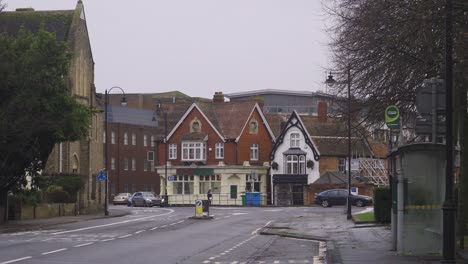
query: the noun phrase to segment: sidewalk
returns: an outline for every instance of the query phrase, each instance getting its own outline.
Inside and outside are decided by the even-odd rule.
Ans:
[[[131,213],[125,210],[117,209],[109,209],[109,216],[105,216],[103,212],[87,215],[68,216],[48,218],[43,219],[21,220],[12,220],[5,224],[0,224],[0,234],[5,233],[18,232],[22,232],[32,230],[36,230],[58,225],[71,223],[104,218],[125,216]]]
[[[276,235],[317,240],[327,242],[327,262],[323,263],[350,264],[376,263],[381,264],[440,263],[441,258],[437,256],[400,256],[395,251],[391,251],[391,244],[392,240],[390,227],[379,225],[365,225],[361,227],[346,219],[346,215],[337,211],[323,214],[316,214],[305,212],[300,215],[296,215],[291,217],[288,222],[274,222],[262,230],[261,234],[268,235]],[[465,263],[461,259],[459,263]]]

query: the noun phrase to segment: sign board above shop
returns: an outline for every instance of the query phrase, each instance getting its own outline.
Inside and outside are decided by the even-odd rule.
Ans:
[[[176,170],[176,174],[181,175],[214,175],[214,169],[210,168],[186,168],[182,169],[178,169]]]

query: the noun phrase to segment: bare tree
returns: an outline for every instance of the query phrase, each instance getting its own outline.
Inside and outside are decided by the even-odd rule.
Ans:
[[[367,118],[375,122],[382,122],[385,107],[391,104],[396,104],[404,114],[414,111],[416,90],[422,85],[424,78],[444,78],[445,0],[335,0],[326,7],[336,23],[330,30],[333,38],[331,45],[333,52],[334,65],[341,70],[351,69],[352,94],[372,110],[367,112]],[[454,78],[455,98],[454,103],[455,141],[461,145],[461,165],[458,186],[459,195],[458,211],[460,247],[462,247],[466,226],[468,207],[468,143],[467,85],[468,81],[468,21],[467,16],[468,4],[461,0],[453,0],[454,4]],[[342,91],[346,86],[342,85],[337,88],[338,92]],[[341,83],[346,83],[346,76],[341,76]]]

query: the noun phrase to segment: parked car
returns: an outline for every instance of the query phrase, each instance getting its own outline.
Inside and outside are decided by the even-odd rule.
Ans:
[[[115,205],[122,204],[127,204],[128,200],[132,194],[130,193],[118,193],[118,194],[114,196],[113,200],[113,204]]]
[[[161,205],[161,196],[157,195],[152,192],[135,192],[128,200],[127,206],[138,206],[151,207],[155,205]]]
[[[327,190],[315,195],[315,204],[321,205],[323,207],[329,207],[335,205],[345,205],[347,201],[348,190],[344,189],[330,189],[332,190]],[[360,207],[371,205],[373,202],[372,198],[368,196],[351,194],[350,198],[351,200],[351,204]]]

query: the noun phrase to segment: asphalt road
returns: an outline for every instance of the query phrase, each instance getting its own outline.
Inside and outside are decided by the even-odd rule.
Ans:
[[[0,264],[17,263],[75,263],[106,263],[119,264],[142,263],[159,263],[163,264],[178,263],[287,263],[313,263],[313,257],[318,255],[318,242],[314,241],[258,235],[259,230],[268,224],[277,221],[283,221],[292,216],[306,212],[319,213],[323,210],[343,210],[340,208],[299,207],[291,208],[230,208],[210,207],[210,214],[215,217],[211,220],[197,220],[188,218],[194,215],[195,207],[156,208],[129,208],[121,206],[117,208],[131,211],[130,215],[122,217],[99,219],[57,226],[49,229],[4,234],[0,234]]]

